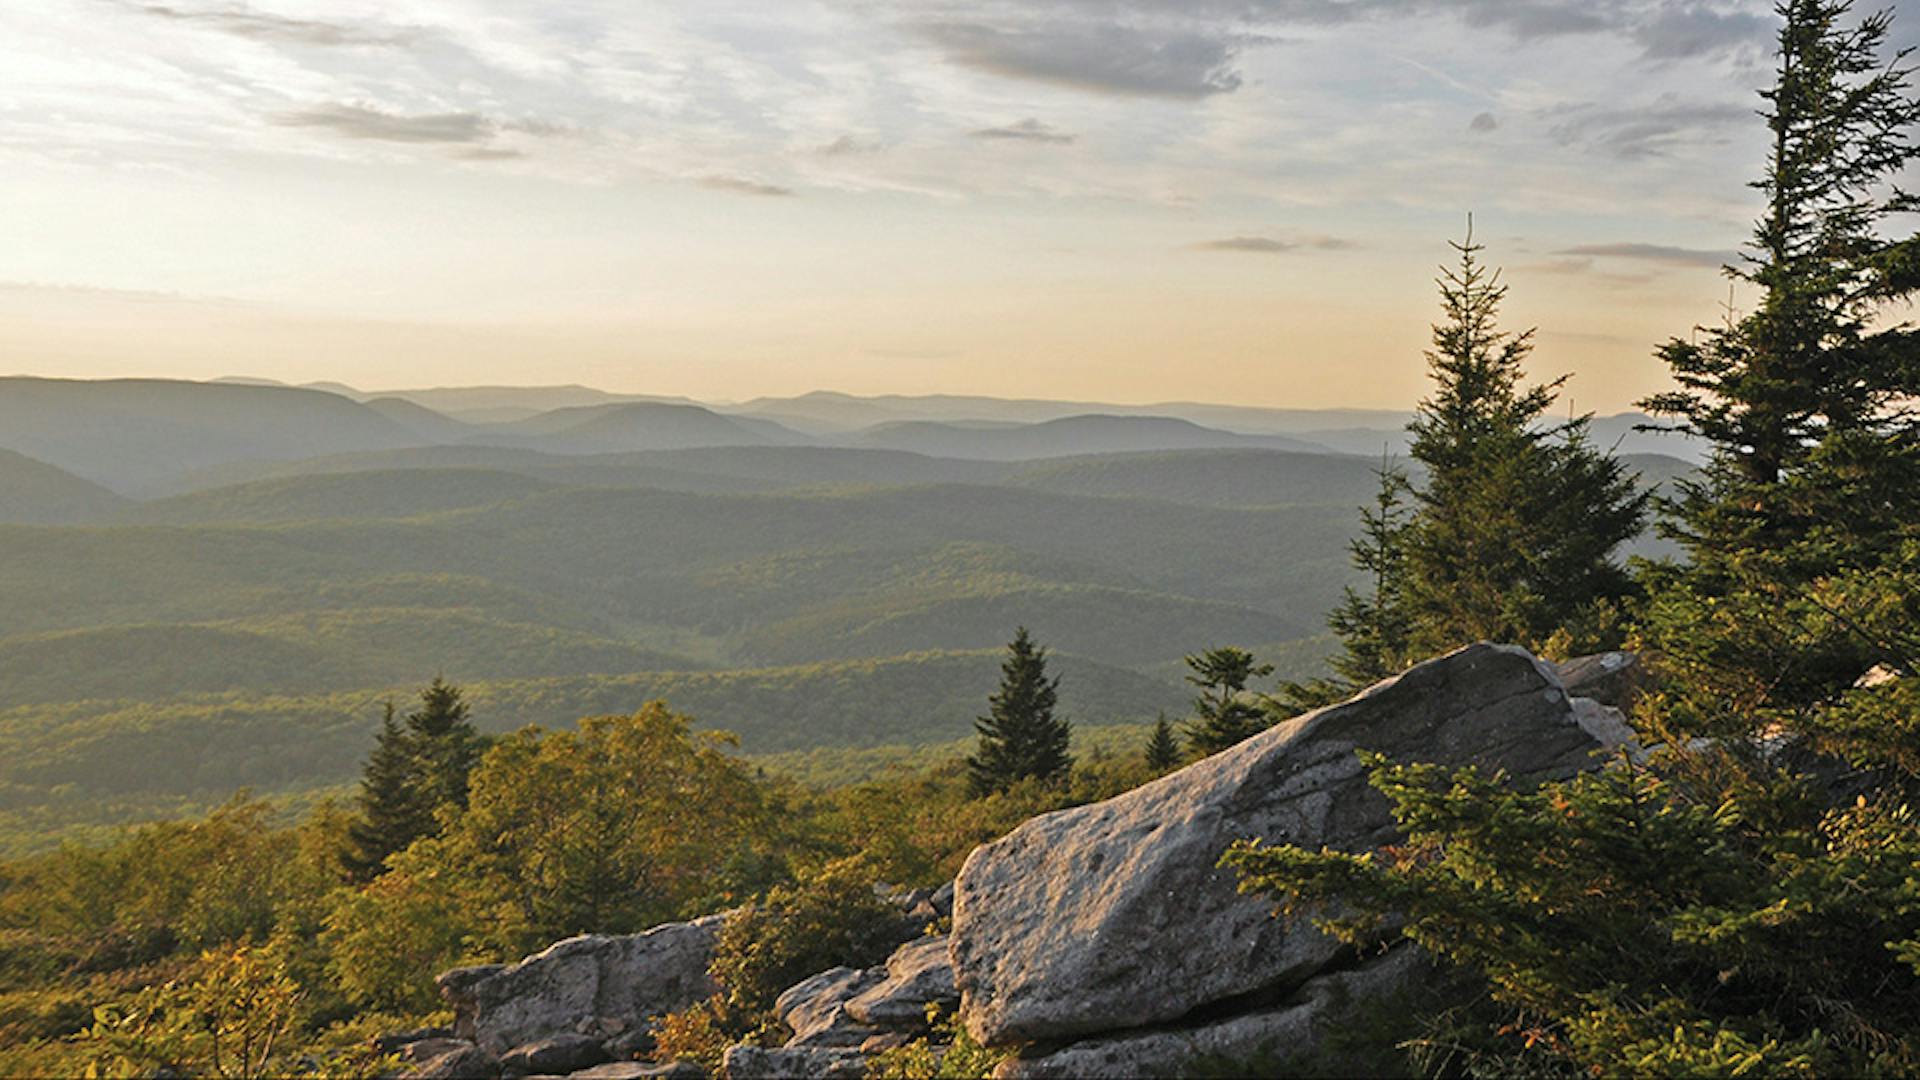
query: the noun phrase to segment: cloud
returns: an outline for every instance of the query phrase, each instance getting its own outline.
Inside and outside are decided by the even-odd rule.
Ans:
[[[847,156],[877,153],[885,148],[881,142],[858,139],[851,135],[842,135],[819,148],[817,152],[824,156]]]
[[[1738,262],[1738,252],[1719,250],[1695,249],[1635,242],[1616,242],[1575,246],[1553,253],[1588,260],[1594,257],[1611,258],[1681,266],[1715,268]]]
[[[1349,250],[1357,246],[1351,242],[1337,237],[1321,235],[1289,239],[1246,235],[1200,242],[1190,245],[1190,249],[1199,251],[1279,254],[1305,250]]]
[[[1729,129],[1754,123],[1753,110],[1745,105],[1683,101],[1669,94],[1651,103],[1637,107],[1599,108],[1589,105],[1565,110],[1565,119],[1551,127],[1551,135],[1564,145],[1585,145],[1619,159],[1631,161],[1667,156],[1674,148],[1693,143],[1721,143]]]
[[[1772,20],[1749,12],[1724,12],[1696,4],[1685,7],[1662,7],[1654,17],[1635,28],[1632,35],[1649,59],[1664,60],[1690,59],[1764,46],[1773,32]]]
[[[453,153],[454,157],[466,160],[508,160],[525,158],[527,155],[521,150],[503,147],[475,146],[461,149]]]
[[[797,193],[789,188],[740,177],[721,175],[711,175],[698,180],[700,186],[715,190],[747,195],[769,197],[784,197],[793,196]]]
[[[1009,125],[977,129],[969,132],[970,137],[979,139],[1027,141],[1057,144],[1073,143],[1078,136],[1054,128],[1034,118],[1030,117]]]
[[[1057,84],[1097,93],[1178,98],[1198,98],[1235,91],[1243,81],[1231,63],[1246,38],[1226,33],[1207,33],[1185,30],[1148,30],[1096,20],[1056,22],[1014,30],[973,23],[932,23],[920,29],[956,63],[1005,76]]]
[[[1499,123],[1496,117],[1491,112],[1482,112],[1475,116],[1468,125],[1470,130],[1477,133],[1489,133],[1498,129]]]
[[[197,11],[192,11],[161,4],[143,4],[135,9],[155,17],[192,24],[250,39],[279,41],[318,46],[385,46],[401,44],[414,35],[412,31],[358,27],[341,23],[291,17],[253,11],[243,7]]]
[[[329,104],[306,109],[276,114],[270,121],[278,126],[323,128],[343,138],[410,143],[480,143],[493,136],[495,125],[481,114],[466,112],[431,114],[400,114],[360,105]]]

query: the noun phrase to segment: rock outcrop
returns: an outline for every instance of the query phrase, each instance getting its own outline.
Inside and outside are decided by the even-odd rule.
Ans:
[[[1605,744],[1584,729],[1554,670],[1521,649],[1482,644],[1430,661],[1340,704],[1291,720],[1194,765],[1106,802],[1044,815],[972,853],[958,879],[951,949],[964,1024],[983,1045],[1068,1040],[1170,1024],[1232,999],[1300,986],[1339,957],[1340,945],[1305,922],[1275,919],[1268,900],[1238,894],[1236,877],[1216,864],[1229,843],[1245,837],[1362,852],[1389,842],[1395,835],[1387,801],[1369,786],[1355,751],[1374,750],[1393,758],[1506,770],[1520,784],[1562,778],[1592,766]]]
[[[1556,665],[1556,672],[1571,697],[1588,699],[1626,713],[1650,680],[1645,665],[1636,653],[1615,651],[1572,658]]]
[[[910,1030],[925,1027],[928,1007],[934,1005],[949,1013],[959,1003],[948,940],[944,937],[926,937],[903,945],[889,957],[879,982],[850,999],[844,1011],[857,1021],[873,1026]]]
[[[784,1045],[793,1048],[857,1048],[879,1030],[853,1018],[845,1006],[856,997],[885,980],[883,969],[861,970],[842,966],[817,974],[784,991],[775,1002],[775,1015],[795,1034]]]
[[[1344,1074],[1390,1067],[1393,1035],[1379,1031],[1456,992],[1417,949],[1402,943],[1383,955],[1357,955],[1301,920],[1275,919],[1269,899],[1240,895],[1235,876],[1217,865],[1228,844],[1245,837],[1366,852],[1397,837],[1387,801],[1369,786],[1355,751],[1372,749],[1394,759],[1503,770],[1515,784],[1534,784],[1596,767],[1633,736],[1618,708],[1637,690],[1638,663],[1624,653],[1585,658],[1555,668],[1516,648],[1482,644],[1430,661],[1337,705],[1287,721],[1238,745],[1112,800],[1041,816],[972,853],[957,881],[941,889],[888,895],[918,928],[952,918],[952,934],[907,940],[880,968],[826,970],[787,989],[774,1008],[793,1036],[781,1047],[733,1046],[722,1070],[733,1079],[861,1077],[876,1053],[929,1035],[928,1007],[957,1015],[975,1041],[1014,1053],[995,1073],[999,1078],[1130,1077],[1237,1071]],[[715,990],[706,972],[721,915],[628,936],[570,938],[513,966],[460,969],[441,976],[442,992],[457,1010],[452,1040],[435,1030],[404,1050],[420,1076],[568,1074],[578,1080],[627,1080],[688,1073],[696,1066],[626,1061],[645,1043],[652,1019],[702,1000]]]
[[[634,935],[588,935],[564,940],[514,965],[456,969],[438,977],[439,990],[455,1009],[455,1032],[497,1056],[521,1045],[556,1035],[586,1035],[601,1040],[616,1039],[646,1020],[703,1000],[716,990],[706,971],[723,915],[712,915],[692,922],[668,924]]]

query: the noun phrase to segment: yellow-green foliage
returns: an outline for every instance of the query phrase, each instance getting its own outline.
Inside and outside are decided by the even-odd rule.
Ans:
[[[766,1013],[781,992],[810,975],[837,966],[864,968],[879,964],[890,954],[902,934],[899,910],[875,894],[873,877],[862,859],[836,861],[792,884],[775,886],[762,898],[735,911],[720,930],[709,969],[730,1006],[747,1014]]]
[[[158,1070],[227,1080],[250,1080],[288,1074],[287,1045],[304,993],[274,958],[260,950],[243,947],[204,952],[191,975],[150,987],[123,1004],[103,1006],[95,1011],[95,1021],[80,1040],[89,1077],[120,1077]]]

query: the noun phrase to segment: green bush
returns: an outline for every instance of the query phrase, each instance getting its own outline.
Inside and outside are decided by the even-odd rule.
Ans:
[[[795,883],[772,888],[764,898],[732,913],[719,933],[710,970],[730,1006],[749,1016],[766,1015],[780,993],[801,980],[834,966],[869,967],[884,961],[904,936],[901,912],[877,894],[860,860],[844,860],[829,865]]]

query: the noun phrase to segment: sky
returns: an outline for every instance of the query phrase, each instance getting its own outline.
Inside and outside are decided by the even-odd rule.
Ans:
[[[1568,373],[1573,408],[1615,412],[1663,384],[1654,346],[1724,316],[1730,286],[1719,271],[1748,236],[1765,141],[1755,92],[1770,80],[1771,4],[1734,0],[598,0],[6,0],[0,27],[0,371],[70,377],[243,375],[363,386],[583,383],[613,390],[728,400],[829,389],[860,393],[965,393],[1138,402],[1192,400],[1300,407],[1407,407],[1421,396],[1436,269],[1468,225],[1506,275],[1510,327],[1538,326],[1537,375]],[[1920,35],[1919,10],[1900,14],[1898,35]]]

